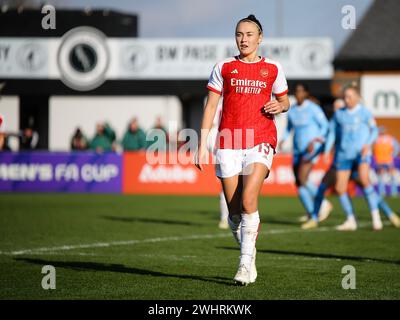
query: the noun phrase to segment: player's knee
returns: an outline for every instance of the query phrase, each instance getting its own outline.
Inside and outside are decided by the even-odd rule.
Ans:
[[[253,212],[257,210],[257,195],[255,195],[252,193],[244,193],[243,196],[242,203],[243,211],[249,213]]]
[[[347,186],[343,186],[339,184],[338,184],[336,185],[335,186],[335,191],[338,195],[342,195],[342,194],[346,193],[347,189]]]
[[[367,187],[370,183],[369,177],[368,174],[359,174],[359,180],[362,187]]]
[[[238,212],[232,213],[229,212],[229,217],[231,220],[235,220],[235,218],[239,218],[240,221],[241,211]]]
[[[298,184],[298,186],[302,186],[306,185],[307,180],[303,178],[300,178]]]
[[[369,179],[367,179],[363,178],[365,179],[360,179],[360,183],[363,188],[365,188],[369,186],[370,184]]]
[[[242,205],[234,203],[236,204],[228,204],[228,211],[230,216],[236,215],[240,215],[242,211],[242,210],[241,206]]]

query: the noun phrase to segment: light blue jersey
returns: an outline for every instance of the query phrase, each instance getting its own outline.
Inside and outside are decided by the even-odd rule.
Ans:
[[[317,138],[324,141],[328,132],[329,124],[327,119],[324,113],[318,105],[309,100],[305,100],[301,105],[293,105],[288,112],[288,124],[283,139],[286,140],[292,130],[294,131],[293,146],[293,152],[294,156],[305,154],[310,143]]]
[[[358,162],[362,161],[361,156],[361,151],[364,145],[371,145],[376,139],[378,135],[378,129],[371,112],[365,107],[359,104],[352,109],[346,107],[336,111],[330,123],[330,130],[327,141],[326,150],[330,150],[330,149],[335,141],[335,158],[334,162],[338,164],[342,162],[351,160],[353,161],[357,159]]]

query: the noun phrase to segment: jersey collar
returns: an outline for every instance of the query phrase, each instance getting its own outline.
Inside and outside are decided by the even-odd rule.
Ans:
[[[258,63],[264,61],[264,58],[260,56],[259,57],[260,59],[259,60],[250,62],[244,61],[239,58],[239,55],[235,57],[237,60],[243,63],[250,64]]]
[[[310,102],[310,100],[309,99],[306,99],[302,102],[303,103],[299,105],[297,104],[298,107],[303,107],[309,104]]]
[[[360,103],[358,104],[352,109],[349,109],[347,106],[347,111],[350,113],[355,113],[361,108],[361,104]]]

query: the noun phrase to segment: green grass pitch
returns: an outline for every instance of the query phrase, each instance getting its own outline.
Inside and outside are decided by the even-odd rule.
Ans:
[[[239,250],[230,233],[217,228],[219,218],[217,197],[139,196],[105,195],[27,194],[0,194],[0,299],[252,299],[400,299],[400,231],[386,222],[383,231],[373,233],[366,204],[362,198],[354,199],[354,205],[361,227],[358,231],[339,233],[332,228],[343,221],[344,217],[336,197],[331,198],[335,208],[329,219],[317,230],[301,231],[297,219],[303,212],[300,202],[295,197],[260,197],[261,228],[257,244],[258,253],[257,258],[258,278],[255,284],[244,287],[235,286],[232,279],[237,269]],[[56,290],[44,290],[41,286],[43,265],[53,265],[56,269]],[[356,290],[342,289],[342,268],[346,265],[353,265],[356,271]],[[387,200],[394,209],[400,209],[400,199]]]

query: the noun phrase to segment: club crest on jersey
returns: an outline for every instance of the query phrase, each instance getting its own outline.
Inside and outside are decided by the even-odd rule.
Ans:
[[[268,71],[267,69],[261,69],[260,71],[260,75],[263,77],[267,77],[269,72]]]

